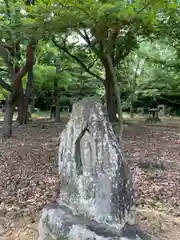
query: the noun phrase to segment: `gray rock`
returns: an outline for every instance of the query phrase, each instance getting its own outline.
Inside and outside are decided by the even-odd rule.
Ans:
[[[133,198],[132,179],[126,162],[120,149],[119,144],[108,119],[106,110],[102,104],[95,99],[84,99],[73,106],[72,114],[66,128],[61,134],[59,152],[59,171],[64,183],[62,187],[60,199],[73,207],[78,213],[82,213],[98,221],[106,221],[123,225],[128,221],[134,221],[133,211],[134,207]]]
[[[112,129],[112,127],[108,119],[107,112],[105,108],[99,100],[95,98],[85,98],[74,105],[70,119],[66,127],[60,136],[59,157],[59,172],[61,179],[61,193],[55,204],[44,209],[40,220],[39,229],[39,240],[53,239],[84,240],[110,240],[115,239],[125,240],[152,239],[150,238],[139,238],[136,228],[127,228],[127,226],[134,226],[134,199],[131,174],[121,151],[119,143]]]
[[[60,240],[64,240],[68,239],[73,240],[77,239],[94,240],[143,240],[153,240],[152,236],[148,236],[148,235],[141,231],[134,225],[126,225],[121,229],[117,229],[116,226],[98,222],[82,215],[74,215],[72,211],[68,206],[61,204],[57,202],[44,209],[40,221],[39,229],[40,235],[39,240],[48,240],[53,239]],[[141,236],[142,238],[138,237]]]

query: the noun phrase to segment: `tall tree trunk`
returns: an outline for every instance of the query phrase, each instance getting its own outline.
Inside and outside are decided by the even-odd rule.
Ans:
[[[18,96],[19,90],[21,86],[21,81],[23,77],[28,71],[30,66],[32,66],[34,62],[34,53],[35,47],[32,42],[27,45],[26,58],[26,62],[22,69],[17,73],[13,79],[12,84],[12,90],[7,101],[7,104],[4,116],[4,122],[2,132],[2,136],[5,137],[10,137],[12,134],[12,124],[14,109],[14,107],[18,99]]]
[[[36,95],[35,97],[34,93],[32,93],[31,100],[31,113],[33,113],[35,108],[36,99]]]
[[[14,105],[10,98],[10,96],[9,96],[6,102],[5,110],[4,115],[4,121],[2,131],[2,136],[5,137],[10,137],[12,134],[12,127],[13,117],[14,109]]]
[[[55,111],[55,122],[60,122],[60,89],[58,87],[58,82],[59,78],[58,80],[59,76],[58,74],[60,71],[60,63],[57,58],[56,63],[56,73],[57,75],[54,83],[55,95],[56,113]]]
[[[21,126],[23,123],[23,118],[24,112],[23,114],[24,108],[24,93],[22,84],[22,80],[19,87],[19,92],[18,107],[18,114],[17,121]]]
[[[30,103],[30,99],[32,91],[34,77],[33,74],[33,65],[29,67],[28,74],[28,79],[27,83],[26,88],[24,99],[24,111],[23,120],[23,124],[25,124],[28,122],[29,114],[31,114],[27,111],[29,110],[28,106]]]
[[[56,92],[55,93],[56,96],[54,96],[55,98],[55,105],[54,103],[51,107],[51,120],[56,122],[60,122],[60,107],[59,94],[60,93]]]
[[[133,89],[130,97],[130,115],[132,119],[134,116],[134,105],[136,97],[135,94],[135,89]]]
[[[51,119],[55,121],[56,122],[60,122],[60,89],[58,87],[58,75],[57,75],[54,81],[54,88],[53,86],[54,90],[51,92],[52,100],[53,104],[51,108]],[[60,67],[56,62],[56,73],[60,72],[59,71],[59,67]]]
[[[55,118],[55,122],[60,122],[60,103],[59,92],[57,92],[56,95],[56,107]]]
[[[133,118],[134,116],[133,108],[134,104],[134,96],[133,95],[135,94],[131,93],[130,100],[130,117]]]
[[[123,126],[122,106],[121,103],[120,92],[119,90],[115,68],[113,65],[112,59],[110,55],[111,54],[106,53],[103,61],[105,69],[106,76],[105,83],[106,95],[107,107],[109,118],[112,123],[115,121],[118,122],[118,133],[120,140],[122,136]],[[118,114],[118,118],[117,119],[116,114]]]
[[[18,108],[18,116],[17,121],[18,121],[20,125],[26,124],[27,123],[30,116],[29,110],[28,106],[30,102],[31,92],[32,92],[33,80],[33,66],[30,66],[28,72],[28,78],[26,87],[25,94],[24,93],[22,85],[22,82],[20,85],[20,94]]]
[[[18,112],[17,121],[21,126],[23,124],[23,120],[24,110],[24,94],[20,96],[18,102]]]
[[[117,104],[115,97],[113,83],[111,77],[112,76],[108,73],[106,73],[106,76],[104,84],[105,84],[106,100],[107,109],[110,122],[115,123],[113,122],[117,122],[117,118],[116,114]]]
[[[50,116],[52,121],[55,121],[56,115],[56,107],[57,106],[53,105],[51,107],[51,112]]]
[[[131,102],[130,107],[130,117],[133,118],[134,118],[133,105]]]

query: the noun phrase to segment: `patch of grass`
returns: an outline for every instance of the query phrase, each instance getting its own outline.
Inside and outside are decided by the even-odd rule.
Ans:
[[[37,112],[33,112],[32,114],[32,118],[34,119],[49,118],[50,118],[50,111],[41,111]],[[70,113],[68,112],[61,112],[60,115],[62,118],[69,117]]]
[[[31,115],[33,119],[46,119],[50,118],[50,111],[40,111],[38,112],[33,112]],[[61,112],[60,114],[61,118],[65,118],[69,117],[70,113],[68,112]],[[0,112],[0,121],[4,120],[3,119],[3,114],[4,113]],[[13,118],[13,120],[16,120],[17,116],[17,114],[15,111]]]
[[[50,114],[50,112],[48,111],[40,111],[38,112],[34,112],[31,114],[32,118],[36,118],[34,119],[38,118],[36,119],[41,118],[49,118]]]
[[[4,113],[0,112],[0,121],[3,121]],[[17,116],[17,115],[16,111],[13,116],[13,120],[16,120]]]

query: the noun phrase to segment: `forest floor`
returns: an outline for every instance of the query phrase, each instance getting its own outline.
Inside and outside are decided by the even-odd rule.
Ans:
[[[56,153],[58,148],[59,140],[59,134],[62,130],[67,119],[64,119],[64,123],[56,124],[43,119],[34,121],[23,127],[14,124],[13,129],[13,138],[0,142],[0,239],[37,240],[37,224],[41,209],[49,202],[56,198],[59,193],[60,185],[57,169]],[[137,218],[142,228],[155,235],[161,240],[171,239],[176,240],[180,240],[180,133],[179,128],[163,126],[159,123],[158,126],[133,123],[124,128],[124,150],[126,158],[130,165],[133,174],[133,178],[136,191],[137,205]]]

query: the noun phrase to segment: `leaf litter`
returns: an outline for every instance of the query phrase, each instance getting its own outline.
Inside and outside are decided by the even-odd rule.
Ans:
[[[4,226],[10,236],[14,229],[14,225],[15,219],[24,218],[28,217],[28,221],[35,222],[40,213],[41,209],[50,202],[54,201],[60,191],[60,181],[57,170],[57,154],[59,142],[59,135],[64,126],[64,123],[57,124],[49,122],[40,122],[36,121],[24,126],[14,126],[13,137],[5,141],[1,141],[0,148],[0,218],[4,216],[6,220]],[[180,134],[177,130],[165,131],[167,130],[149,128],[135,125],[131,125],[124,130],[124,152],[132,171],[134,184],[136,192],[137,207],[143,208],[153,208],[167,213],[177,217],[180,217],[180,138]],[[17,238],[13,237],[8,239],[24,239],[26,238]],[[27,239],[36,239],[36,237],[31,238],[29,236]]]
[[[157,209],[157,210],[166,212],[177,217],[180,217],[180,133],[176,130],[168,129],[154,128],[139,127],[135,125],[131,129],[130,127],[126,130],[124,138],[124,145],[125,153],[126,157],[129,162],[133,175],[134,183],[136,191],[136,196],[138,208],[143,206]]]

